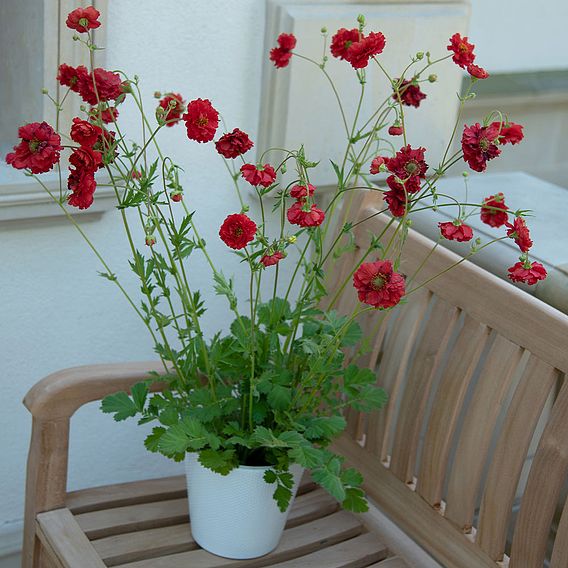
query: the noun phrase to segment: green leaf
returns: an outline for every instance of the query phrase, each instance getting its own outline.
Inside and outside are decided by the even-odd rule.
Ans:
[[[374,372],[367,368],[359,368],[356,364],[351,364],[345,369],[344,376],[344,383],[346,387],[355,387],[363,385],[373,385],[377,380]]]
[[[147,436],[144,442],[145,448],[151,452],[159,452],[159,442],[162,436],[166,431],[166,429],[162,427],[154,427],[151,434]]]
[[[135,404],[126,392],[118,392],[104,398],[101,403],[101,409],[103,413],[114,413],[114,421],[121,421],[134,416],[139,412]]]
[[[363,477],[360,472],[353,468],[346,468],[341,473],[341,479],[344,485],[349,486],[355,487],[359,487],[363,482]]]
[[[278,485],[274,492],[273,497],[277,503],[278,507],[281,512],[286,512],[292,497],[292,491],[288,488],[283,485]]]
[[[267,470],[264,475],[264,479],[266,483],[271,484],[277,482],[278,477],[276,473],[272,470]]]
[[[385,405],[388,400],[388,395],[382,388],[371,385],[365,385],[360,388],[357,394],[357,399],[350,401],[350,406],[356,410],[366,412],[381,408]]]
[[[312,469],[320,465],[321,465],[322,455],[321,451],[309,445],[299,446],[290,450],[288,453],[290,459],[307,469]]]
[[[292,392],[290,388],[279,385],[274,385],[268,394],[267,399],[272,408],[279,410],[284,410],[288,409],[291,403],[292,399]]]
[[[257,426],[255,430],[251,436],[251,440],[256,446],[265,447],[273,447],[271,448],[280,447],[288,447],[287,443],[283,441],[276,437],[272,430],[262,426]]]
[[[368,503],[365,497],[365,494],[362,489],[350,487],[346,489],[345,494],[346,494],[345,498],[342,502],[342,506],[345,510],[357,513],[362,513],[368,511],[369,509]]]
[[[325,466],[312,471],[312,477],[314,481],[325,489],[339,502],[343,502],[346,497],[346,491],[342,483],[340,476],[334,470],[335,460]]]
[[[215,446],[213,449],[218,449],[219,443],[217,438],[209,433],[205,427],[196,419],[189,417],[185,417],[182,421],[177,424],[171,426],[162,436],[159,442],[159,451],[168,456],[185,452],[190,449],[193,450],[198,450],[202,449],[208,445]]]
[[[344,333],[341,342],[341,346],[352,346],[357,344],[361,339],[363,335],[362,330],[358,322],[354,322],[349,325],[347,329]]]
[[[311,440],[320,439],[320,438],[331,439],[341,433],[346,428],[346,421],[342,416],[336,415],[338,416],[320,417],[309,418],[305,423],[306,429],[304,433],[305,437]]]
[[[229,474],[234,469],[238,466],[235,458],[236,454],[234,450],[215,451],[215,450],[208,449],[200,452],[199,455],[199,462],[205,467],[224,476]]]
[[[148,393],[148,386],[144,383],[136,383],[131,389],[131,393],[132,399],[138,411],[141,412],[143,411]]]

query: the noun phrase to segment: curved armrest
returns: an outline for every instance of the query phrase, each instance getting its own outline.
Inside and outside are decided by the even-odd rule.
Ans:
[[[71,417],[78,408],[87,403],[101,399],[110,394],[120,391],[129,391],[134,384],[149,378],[148,373],[152,371],[165,374],[163,365],[158,361],[90,365],[70,368],[56,372],[44,378],[29,390],[24,399],[24,404],[34,417],[43,420],[53,420]],[[155,383],[150,390],[157,391],[163,389],[165,384]]]

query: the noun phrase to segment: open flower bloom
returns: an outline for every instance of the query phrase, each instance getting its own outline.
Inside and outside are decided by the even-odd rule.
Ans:
[[[233,159],[244,154],[254,146],[248,135],[236,127],[232,132],[224,134],[215,144],[218,153],[229,159]]]
[[[354,69],[361,69],[367,67],[370,58],[383,52],[386,42],[384,35],[380,32],[371,32],[366,36],[356,28],[348,30],[344,28],[340,28],[333,37],[330,48],[331,52],[334,57],[348,61]]]
[[[187,133],[188,138],[201,143],[205,143],[211,141],[214,137],[219,124],[219,114],[208,99],[199,99],[190,102],[187,106],[186,112],[182,117],[186,125]]]
[[[88,32],[89,30],[98,28],[101,24],[98,20],[100,13],[97,9],[92,6],[89,6],[85,8],[78,8],[69,13],[66,22],[67,27],[75,30],[81,33]]]
[[[547,272],[545,268],[541,263],[534,261],[532,263],[528,260],[518,262],[508,269],[509,277],[513,282],[521,282],[530,285],[535,285],[538,281],[543,280],[547,277]]]
[[[494,123],[488,126],[483,127],[478,123],[471,126],[465,126],[461,141],[464,159],[473,171],[482,172],[486,169],[487,161],[491,160],[500,155],[501,151],[497,146],[499,134],[499,128]]]
[[[312,227],[316,227],[322,224],[325,218],[325,213],[314,204],[310,204],[305,200],[298,200],[288,209],[287,214],[288,221],[292,224],[307,228]]]
[[[62,149],[60,136],[53,129],[50,125],[45,122],[33,122],[19,128],[18,132],[21,142],[13,148],[15,152],[9,153],[6,157],[7,163],[18,169],[28,169],[35,174],[44,173],[50,171],[60,158],[60,152]]]
[[[269,187],[276,179],[276,173],[273,167],[269,164],[264,164],[263,166],[251,164],[244,164],[240,169],[242,177],[249,183],[254,186]]]
[[[286,255],[282,251],[277,251],[271,254],[266,254],[261,257],[260,263],[266,267],[272,266],[278,264],[280,260],[284,259]]]
[[[504,225],[508,220],[508,208],[505,202],[505,197],[502,192],[491,196],[484,199],[480,214],[481,220],[488,225],[495,228],[498,228]]]
[[[519,247],[521,251],[526,253],[532,247],[533,243],[530,237],[530,232],[524,219],[517,216],[512,224],[507,223],[508,230],[507,231],[507,236],[513,239]]]
[[[468,37],[462,37],[460,33],[455,33],[450,39],[450,43],[447,47],[447,50],[453,52],[452,60],[458,65],[465,69],[472,64],[475,59],[474,49],[475,45],[468,42]]]
[[[419,85],[410,80],[403,80],[397,90],[393,93],[392,97],[395,101],[399,101],[399,96],[401,104],[408,106],[412,106],[416,108],[420,106],[421,101],[425,99],[427,95],[422,92]],[[398,79],[394,80],[398,82]]]
[[[449,222],[438,223],[441,234],[445,239],[461,242],[465,242],[470,241],[473,237],[473,231],[471,227],[465,224],[462,220],[457,219]]]
[[[219,234],[222,241],[229,247],[237,250],[245,247],[254,239],[257,229],[256,224],[246,214],[233,214],[228,216],[223,223],[220,229]]]
[[[278,36],[277,40],[278,46],[273,48],[270,52],[269,57],[277,68],[283,68],[287,66],[292,56],[292,51],[296,45],[296,37],[292,34],[283,33]]]
[[[403,276],[393,271],[393,266],[391,260],[379,260],[375,262],[363,263],[355,272],[353,278],[353,286],[357,289],[359,301],[377,308],[389,308],[398,304],[405,293],[405,281]]]

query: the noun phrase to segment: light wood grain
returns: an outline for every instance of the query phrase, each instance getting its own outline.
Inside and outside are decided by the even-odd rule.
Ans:
[[[495,425],[509,390],[514,373],[523,351],[517,346],[501,336],[496,336],[468,407],[458,442],[454,461],[449,480],[445,516],[467,533],[471,528],[483,471]]]
[[[562,487],[566,481],[568,473],[568,383],[565,381],[554,405],[550,419],[541,437],[529,475],[515,529],[512,546],[510,568],[530,568],[543,565],[545,557],[550,528]]]
[[[568,501],[566,501],[564,505],[559,524],[556,532],[556,536],[550,564],[550,568],[565,568],[568,564]]]
[[[534,432],[544,406],[556,382],[558,375],[556,370],[533,356],[529,361],[513,397],[494,452],[487,478],[479,515],[477,539],[478,545],[495,560],[500,562],[503,558],[508,528],[515,496],[521,473]]]
[[[464,399],[488,336],[489,329],[466,314],[464,323],[440,381],[433,403],[426,433],[421,457],[416,490],[426,501],[436,508],[440,506],[445,478],[448,465],[451,445],[462,409]]]
[[[419,438],[423,423],[424,414],[434,376],[446,349],[459,315],[458,309],[443,300],[438,300],[435,305],[418,344],[414,358],[403,393],[400,407],[391,456],[390,468],[393,474],[406,483],[412,482],[415,475],[415,467],[419,442]]]

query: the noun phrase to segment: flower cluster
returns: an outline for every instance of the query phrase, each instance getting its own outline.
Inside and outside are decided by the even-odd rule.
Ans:
[[[293,54],[292,51],[296,45],[296,37],[292,34],[283,33],[278,36],[277,41],[278,46],[273,48],[270,52],[269,56],[271,60],[277,68],[282,68],[287,67]]]
[[[386,43],[385,36],[380,32],[371,32],[367,35],[363,34],[361,30],[356,28],[350,29],[340,28],[332,38],[330,49],[333,56],[341,60],[345,60],[351,64],[354,69],[362,69],[368,66],[369,60],[380,54],[384,49]]]
[[[14,147],[14,152],[10,153],[6,156],[6,162],[17,169],[28,169],[35,174],[44,173],[50,171],[60,158],[60,152],[62,149],[60,136],[53,129],[50,125],[45,122],[40,123],[33,122],[19,128],[18,135],[21,139],[20,143]]]
[[[477,79],[486,79],[489,75],[486,70],[474,64],[475,56],[474,51],[475,45],[470,43],[467,37],[462,37],[460,33],[456,33],[451,37],[447,50],[453,52],[452,60],[463,69],[466,69],[471,76]]]
[[[287,210],[287,220],[293,225],[297,225],[304,228],[317,227],[321,225],[325,218],[325,214],[312,200],[315,190],[314,186],[309,183],[305,185],[295,185],[290,191],[290,196],[296,199],[295,203]]]

